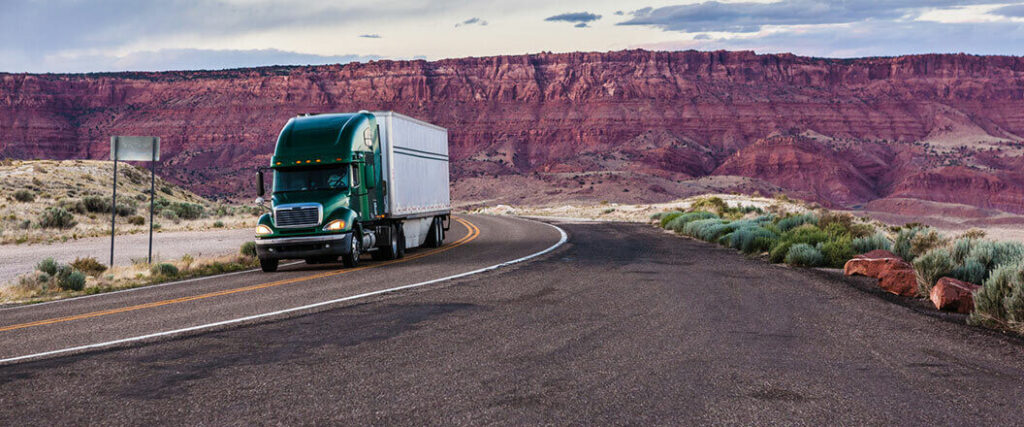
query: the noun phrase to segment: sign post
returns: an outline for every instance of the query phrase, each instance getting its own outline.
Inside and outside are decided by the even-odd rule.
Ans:
[[[153,226],[155,195],[155,174],[156,164],[159,160],[160,148],[160,138],[148,136],[111,136],[111,158],[114,162],[113,197],[112,206],[110,267],[114,266],[114,248],[115,224],[117,212],[116,197],[117,171],[117,164],[118,160],[127,161],[151,161],[151,191],[149,242],[148,262],[152,264]]]

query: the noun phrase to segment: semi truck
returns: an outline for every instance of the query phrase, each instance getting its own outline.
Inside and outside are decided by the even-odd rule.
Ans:
[[[345,267],[357,267],[362,254],[369,253],[374,259],[385,260],[403,258],[406,249],[420,247],[440,247],[450,226],[448,139],[445,128],[390,111],[303,115],[291,118],[281,130],[269,165],[257,169],[257,203],[265,207],[265,172],[272,173],[272,192],[270,198],[270,211],[259,218],[255,233],[256,250],[262,270],[268,272],[276,271],[281,260],[298,259],[310,264],[338,262],[339,256]]]

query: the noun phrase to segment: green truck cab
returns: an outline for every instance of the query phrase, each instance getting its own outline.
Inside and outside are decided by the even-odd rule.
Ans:
[[[272,171],[271,211],[259,217],[255,238],[257,253],[263,271],[276,271],[279,261],[285,259],[301,259],[311,264],[336,262],[340,257],[346,267],[356,267],[362,254],[369,253],[376,259],[394,259],[402,257],[406,248],[420,246],[441,246],[450,218],[450,202],[448,194],[447,130],[390,112],[302,115],[289,120],[280,133],[269,167],[258,169],[258,203],[264,204],[264,170]],[[425,209],[407,209],[423,202],[423,193],[402,195],[416,190],[394,191],[403,179],[409,186],[430,187],[426,193],[435,195]],[[403,148],[403,144],[422,145],[424,140],[434,151]],[[404,160],[405,152],[420,153],[418,160]],[[383,118],[387,126],[382,129],[377,117]],[[390,124],[399,119],[397,127]]]

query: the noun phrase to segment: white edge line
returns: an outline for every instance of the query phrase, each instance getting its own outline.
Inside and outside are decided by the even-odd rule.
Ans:
[[[55,355],[103,348],[128,343],[141,341],[153,338],[169,336],[227,325],[245,322],[252,320],[275,316],[368,297],[413,288],[420,287],[440,282],[456,279],[489,271],[528,260],[549,253],[564,244],[568,239],[567,233],[561,228],[556,225],[540,222],[557,230],[560,234],[560,240],[553,245],[541,251],[513,260],[466,272],[422,282],[359,294],[301,306],[195,326],[154,333],[93,344],[79,346],[4,359],[0,359],[0,364],[4,364]]]
[[[147,285],[107,292],[64,298],[37,303],[22,304],[14,306],[0,308],[0,312],[33,307],[37,307],[56,303],[78,301],[93,297],[105,296],[122,293],[157,288],[166,286],[175,285],[215,278],[219,278],[247,273],[259,271],[259,268],[255,268],[214,275],[197,277],[181,280]],[[286,263],[280,265],[287,266],[303,263],[301,261]]]

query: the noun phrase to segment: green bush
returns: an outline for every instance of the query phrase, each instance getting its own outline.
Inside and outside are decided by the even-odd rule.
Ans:
[[[76,258],[75,261],[70,264],[74,269],[93,276],[98,276],[108,269],[106,265],[100,263],[95,257],[87,257],[85,258]]]
[[[975,310],[971,314],[968,321],[972,324],[993,327],[1005,327],[1010,317],[1009,308],[1017,309],[1016,304],[1011,307],[1007,306],[1014,294],[1024,292],[1024,266],[1017,264],[1010,264],[1001,266],[993,270],[982,286],[974,295]],[[1014,319],[1024,320],[1024,312],[1013,312]]]
[[[817,267],[823,265],[824,257],[822,253],[813,246],[805,243],[797,243],[790,247],[784,259],[785,263],[792,266],[805,267]]]
[[[111,204],[109,200],[104,197],[98,196],[87,196],[81,200],[85,207],[88,212],[95,213],[100,213],[109,212]]]
[[[84,203],[80,200],[74,199],[67,199],[59,201],[58,206],[64,208],[73,213],[83,215],[88,213]]]
[[[74,227],[77,223],[74,219],[74,215],[69,212],[65,208],[51,206],[47,208],[41,213],[38,221],[40,226],[44,228],[57,228],[62,229]]]
[[[818,217],[810,213],[805,214],[797,214],[781,218],[776,224],[780,232],[786,232],[802,225],[808,224],[817,225],[818,221]]]
[[[841,213],[828,211],[821,215],[816,224],[820,229],[828,230],[830,226],[835,226],[842,230],[847,234],[849,234],[849,229],[853,226],[855,219],[853,215],[846,213]]]
[[[912,226],[910,227],[901,228],[898,232],[895,240],[893,252],[908,262],[913,262],[916,258],[932,249],[943,246],[949,241],[933,228],[920,226]]]
[[[80,291],[84,288],[86,281],[86,275],[78,270],[69,270],[68,274],[59,276],[57,283],[60,288],[64,290],[75,291]]]
[[[948,249],[942,248],[935,248],[916,258],[913,263],[918,286],[918,295],[925,296],[929,295],[930,290],[941,277],[949,276],[953,272],[955,265]]]
[[[224,223],[223,221],[217,220],[211,225],[215,228],[223,228],[225,224]]]
[[[885,234],[881,232],[868,236],[853,238],[851,245],[855,253],[862,254],[878,249],[890,251],[892,250],[892,243]]]
[[[202,205],[183,202],[172,203],[168,208],[172,210],[177,214],[180,219],[191,220],[199,219],[204,214],[204,208]]]
[[[989,272],[984,265],[975,260],[967,260],[963,264],[956,266],[950,274],[951,277],[967,282],[977,284],[983,284]]]
[[[771,250],[769,255],[771,263],[777,263],[784,262],[786,256],[793,245],[802,243],[814,246],[828,241],[829,237],[827,233],[815,226],[810,224],[804,224],[787,232],[782,234],[779,239],[779,243]]]
[[[176,211],[172,210],[165,210],[160,213],[160,215],[162,218],[177,222],[177,221],[181,220],[180,219]]]
[[[833,268],[841,268],[852,258],[857,255],[852,246],[852,240],[847,234],[836,239],[828,241],[822,244],[820,250],[824,257],[824,265]]]
[[[145,224],[145,219],[143,216],[137,215],[133,215],[128,218],[128,223],[132,225],[140,225],[140,226]]]
[[[758,226],[749,226],[740,228],[731,233],[730,238],[729,246],[746,254],[760,253],[771,249],[771,243],[777,240],[778,235],[773,232]]]
[[[36,197],[34,192],[28,190],[22,189],[23,190],[18,190],[14,192],[13,196],[16,201],[23,202],[30,202],[34,201]]]
[[[59,264],[52,258],[45,258],[37,264],[36,269],[41,272],[45,273],[51,276],[56,275]]]
[[[683,212],[669,212],[662,216],[659,221],[661,228],[665,228],[668,223],[679,216],[683,215]]]
[[[965,263],[973,248],[975,246],[976,240],[972,238],[958,238],[953,243],[951,247],[951,255],[955,263],[961,264]]]
[[[720,214],[729,210],[728,206],[724,200],[718,197],[713,196],[711,197],[703,197],[696,200],[691,206],[690,211],[696,211],[703,210],[705,211],[716,212]]]
[[[242,244],[240,248],[240,254],[249,257],[255,258],[257,255],[256,250],[256,246],[254,241],[247,241]]]
[[[173,277],[178,275],[179,271],[177,267],[172,264],[166,263],[155,264],[151,269],[151,273],[155,276]]]
[[[698,211],[696,212],[684,213],[684,214],[676,216],[665,224],[665,228],[680,233],[684,233],[684,229],[685,225],[693,221],[711,219],[716,219],[719,217],[711,212]]]

